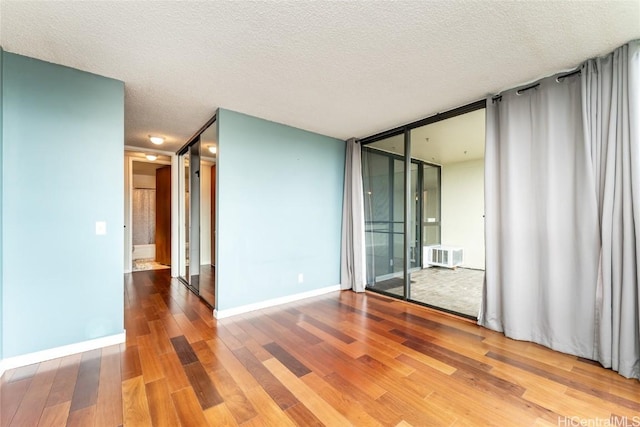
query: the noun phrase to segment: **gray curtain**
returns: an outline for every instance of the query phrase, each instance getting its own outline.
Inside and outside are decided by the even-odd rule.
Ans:
[[[605,57],[587,61],[582,68],[582,98],[585,135],[589,145],[595,181],[595,195],[597,199],[601,247],[596,296],[596,360],[627,377],[640,378],[640,212],[640,42],[636,41],[621,47]]]
[[[503,93],[500,101],[487,100],[485,171],[485,196],[486,270],[483,300],[478,323],[516,339],[536,342],[563,352],[593,359],[596,278],[598,273],[599,239],[596,201],[593,196],[594,180],[590,166],[590,153],[583,134],[580,88],[580,76],[576,75],[557,81],[554,76],[540,81],[538,86],[524,91],[513,90]]]
[[[343,206],[342,234],[341,247],[341,289],[351,289],[357,292],[363,292],[365,288],[365,245],[364,222],[364,202],[361,157],[361,144],[353,138],[346,141],[346,149]]]
[[[596,360],[627,377],[640,378],[640,42],[634,41],[606,56],[588,61],[582,66],[580,75],[546,78],[533,89],[504,92],[499,101],[488,100],[485,163],[486,252],[486,276],[479,324],[503,332],[512,338],[536,342],[560,351]]]

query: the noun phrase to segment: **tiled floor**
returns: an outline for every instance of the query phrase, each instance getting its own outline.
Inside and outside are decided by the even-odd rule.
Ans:
[[[484,277],[484,271],[463,268],[451,269],[439,267],[433,267],[415,271],[411,273],[411,290],[410,299],[477,318],[481,302]],[[372,288],[386,291],[395,295],[403,295],[402,278],[394,278],[377,284]]]

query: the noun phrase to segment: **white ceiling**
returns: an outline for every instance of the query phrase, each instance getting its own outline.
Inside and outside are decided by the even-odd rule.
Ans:
[[[125,81],[125,145],[151,148],[146,139],[150,133],[167,137],[164,148],[174,152],[220,107],[226,108],[339,138],[362,137],[483,98],[489,94],[578,65],[583,60],[606,53],[632,39],[640,38],[640,1],[419,1],[366,1],[336,2],[314,1],[205,1],[201,2],[157,1],[48,1],[34,2],[1,0],[0,5],[0,44],[6,50]]]

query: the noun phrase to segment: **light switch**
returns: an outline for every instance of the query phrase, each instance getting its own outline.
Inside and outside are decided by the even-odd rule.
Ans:
[[[95,225],[95,231],[96,235],[106,235],[106,222],[104,221],[97,221]]]

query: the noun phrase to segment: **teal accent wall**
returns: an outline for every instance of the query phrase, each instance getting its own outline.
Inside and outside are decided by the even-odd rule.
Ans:
[[[3,357],[7,358],[121,333],[123,329],[123,278],[122,274],[123,244],[124,84],[119,81],[14,54],[4,52],[2,61],[3,149],[2,170],[3,174],[2,215]],[[95,221],[106,221],[107,235],[95,235]]]
[[[345,149],[344,141],[286,126],[220,108],[218,112],[218,215],[217,286],[216,309],[220,311],[340,284],[340,248]],[[298,283],[299,273],[303,274],[303,283]]]

